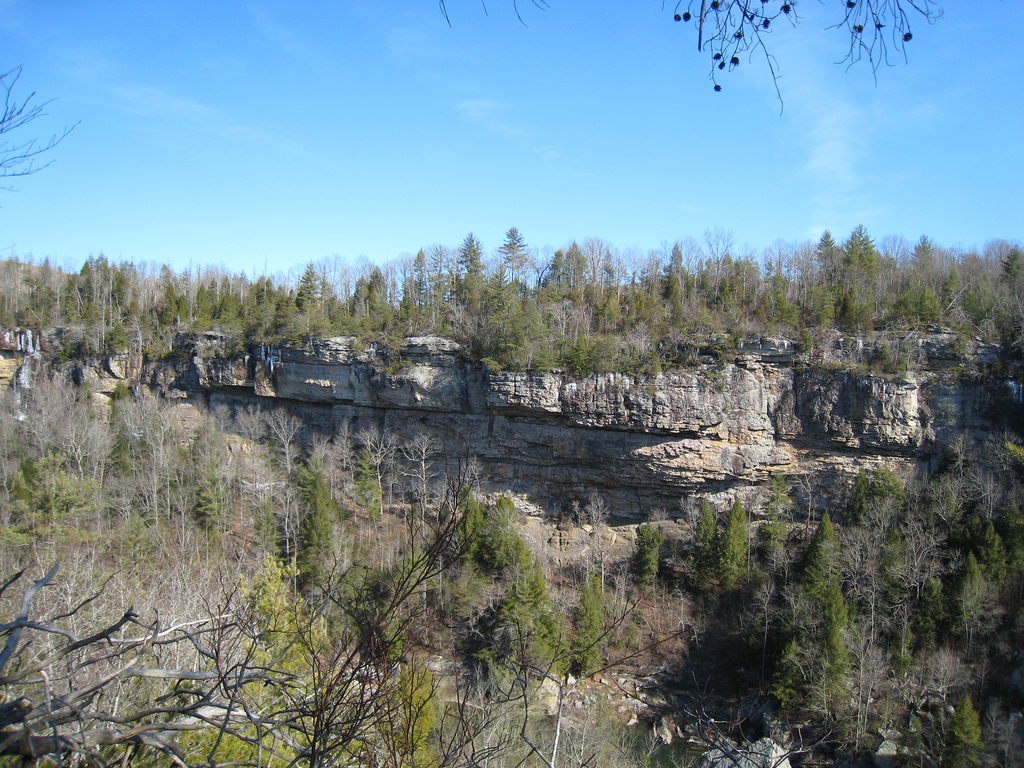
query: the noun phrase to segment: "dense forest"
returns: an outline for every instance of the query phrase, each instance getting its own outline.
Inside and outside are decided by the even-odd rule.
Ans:
[[[473,358],[499,367],[649,373],[693,363],[695,337],[726,355],[734,339],[751,334],[783,335],[808,348],[833,327],[857,335],[942,324],[961,337],[1000,342],[1011,362],[1019,352],[1024,311],[1024,254],[1017,245],[993,242],[980,254],[888,239],[878,248],[860,227],[839,245],[826,232],[818,243],[735,257],[729,235],[718,231],[640,257],[592,240],[539,258],[513,229],[489,264],[472,234],[457,249],[431,248],[397,264],[351,270],[332,262],[308,264],[295,281],[203,269],[180,274],[91,257],[78,274],[10,259],[0,265],[0,326],[62,329],[51,369],[0,398],[0,566],[1,642],[0,760],[57,765],[408,766],[505,766],[688,765],[711,747],[738,755],[770,736],[795,765],[865,765],[888,743],[894,766],[1017,766],[1024,758],[1024,664],[1024,440],[1010,433],[955,441],[935,472],[903,477],[885,465],[863,470],[844,492],[814,501],[784,474],[726,506],[696,496],[638,526],[612,527],[605,500],[593,493],[560,519],[528,522],[510,497],[480,493],[480,467],[471,456],[447,457],[429,437],[365,427],[323,431],[270,404],[207,409],[164,401],[121,384],[103,404],[59,374],[61,360],[105,354],[173,355],[182,332],[217,330],[241,351],[258,342],[300,342],[309,336],[351,334],[392,350],[403,336],[431,332],[459,339]],[[894,371],[911,363],[895,355],[873,363]]]
[[[1004,241],[989,242],[982,253],[942,248],[923,237],[914,245],[890,236],[877,245],[861,226],[839,244],[827,230],[816,244],[777,243],[759,254],[748,249],[737,254],[731,235],[720,229],[706,232],[702,243],[691,237],[652,252],[622,251],[594,238],[540,255],[514,227],[489,259],[480,241],[470,233],[457,248],[435,246],[381,267],[367,262],[355,269],[334,258],[310,263],[293,276],[252,277],[205,266],[177,274],[171,268],[110,262],[103,256],[89,258],[77,274],[69,274],[44,261],[38,264],[10,259],[0,264],[0,326],[67,327],[66,355],[126,352],[156,356],[167,353],[181,331],[216,330],[234,339],[239,349],[254,342],[298,341],[309,336],[354,335],[393,349],[403,336],[435,334],[459,340],[473,358],[511,369],[561,369],[577,375],[604,370],[650,373],[692,361],[694,338],[707,338],[727,350],[730,340],[749,334],[778,334],[812,348],[816,334],[832,328],[863,336],[876,329],[907,330],[941,323],[965,336],[1019,345],[1024,314],[1024,254],[1018,245]]]

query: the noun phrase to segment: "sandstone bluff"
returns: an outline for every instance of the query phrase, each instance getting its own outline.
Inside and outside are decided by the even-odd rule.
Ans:
[[[604,496],[614,517],[624,520],[646,518],[659,509],[674,517],[693,495],[726,497],[738,492],[752,492],[777,471],[802,479],[808,494],[829,493],[862,468],[888,463],[909,471],[936,467],[949,444],[963,434],[971,441],[1001,440],[1024,425],[1024,392],[1018,380],[985,372],[1002,359],[999,348],[973,341],[967,347],[940,329],[905,336],[894,342],[905,354],[910,367],[900,375],[872,373],[861,361],[871,358],[872,344],[835,336],[818,345],[814,355],[798,354],[788,341],[746,338],[727,356],[696,353],[694,366],[646,378],[605,372],[577,379],[560,373],[499,371],[466,359],[457,343],[438,337],[407,337],[395,356],[349,337],[327,338],[301,346],[257,347],[242,355],[225,353],[219,337],[210,333],[178,339],[177,353],[157,362],[122,356],[63,364],[67,374],[99,395],[111,392],[118,381],[189,405],[285,407],[303,418],[309,428],[331,432],[347,421],[352,433],[372,424],[408,437],[419,430],[436,438],[449,461],[479,461],[485,490],[509,492],[547,512],[557,512],[595,492]],[[5,378],[12,378],[58,343],[19,343],[17,334],[7,334],[1,353]]]

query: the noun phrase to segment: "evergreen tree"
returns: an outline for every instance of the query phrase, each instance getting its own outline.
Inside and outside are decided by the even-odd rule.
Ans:
[[[556,301],[561,298],[567,287],[566,282],[566,276],[565,255],[563,250],[557,249],[552,256],[551,260],[547,266],[541,281],[541,285],[547,290],[547,295],[552,301]]]
[[[201,471],[196,492],[196,498],[193,513],[198,523],[208,532],[212,531],[223,523],[227,516],[227,490],[224,478],[218,467],[214,464],[206,464]]]
[[[412,284],[414,291],[414,300],[416,308],[421,313],[426,311],[431,299],[430,290],[430,283],[428,271],[426,254],[423,249],[419,249],[414,259],[413,266]]]
[[[747,577],[749,547],[748,532],[748,516],[738,496],[731,509],[723,531],[719,551],[719,561],[718,568],[720,585],[728,589],[742,582]]]
[[[477,314],[480,310],[484,288],[484,275],[483,252],[481,243],[471,232],[467,236],[458,250],[457,261],[460,274],[456,292],[458,300],[473,314]]]
[[[997,530],[1004,544],[1006,551],[1008,575],[1013,575],[1024,569],[1024,518],[1016,504],[1012,504],[1002,512],[996,521]]]
[[[822,274],[824,284],[832,286],[838,284],[840,266],[842,257],[842,251],[836,244],[830,231],[825,229],[815,250],[815,256]]]
[[[863,225],[859,225],[851,233],[850,237],[844,245],[845,258],[844,260],[848,275],[864,280],[873,279],[877,274],[881,266],[881,260],[872,240]]]
[[[495,573],[505,571],[515,571],[521,569],[529,560],[530,556],[519,532],[518,523],[518,514],[511,499],[506,496],[501,496],[492,508],[488,509],[481,534],[476,556],[478,564],[484,569]]]
[[[836,558],[837,540],[830,518],[826,512],[806,554],[801,584],[815,610],[816,625],[811,634],[820,650],[818,672],[821,676],[823,684],[824,704],[831,710],[836,699],[843,695],[850,665],[849,652],[843,632],[849,624],[849,608],[841,588]]]
[[[321,293],[320,288],[320,279],[316,268],[313,262],[307,263],[307,265],[299,282],[296,293],[296,305],[299,310],[308,310],[316,306],[319,302]]]
[[[788,515],[788,509],[792,503],[786,478],[780,471],[773,474],[769,484],[767,501],[764,520],[758,529],[758,542],[762,553],[766,558],[774,553],[783,545],[787,532],[787,526],[785,521]]]
[[[976,518],[977,531],[973,538],[972,548],[976,556],[986,581],[998,588],[1002,586],[1007,576],[1007,552],[992,520],[983,523]]]
[[[508,281],[504,262],[500,263],[487,285],[486,296],[486,309],[481,336],[480,352],[482,357],[492,358],[504,365],[513,365],[518,364],[525,331],[522,315],[522,303],[516,293],[514,284]]]
[[[766,512],[763,520],[757,531],[758,543],[762,557],[767,561],[770,557],[780,550],[785,542],[787,531],[787,524],[781,518],[778,512],[770,508]]]
[[[577,296],[581,296],[585,286],[586,276],[586,257],[582,250],[577,243],[573,242],[565,252],[564,261],[564,271],[567,290]]]
[[[320,463],[314,459],[298,469],[298,485],[305,511],[300,528],[300,545],[296,563],[299,587],[304,589],[319,582],[323,575],[323,566],[330,552],[332,528],[338,516],[338,508],[333,500]]]
[[[42,458],[26,461],[14,475],[11,493],[13,517],[17,523],[27,525],[35,535],[42,537],[55,535],[61,526],[79,527],[83,525],[85,517],[96,511],[101,485],[99,481],[88,476],[79,476],[67,470],[66,455],[50,453]]]
[[[498,250],[504,267],[513,283],[520,281],[528,256],[527,246],[523,237],[516,227],[512,227],[506,232],[505,240]]]
[[[950,721],[945,734],[942,756],[942,766],[952,768],[967,768],[981,764],[983,744],[979,717],[970,696],[966,696],[960,703]]]
[[[487,513],[486,504],[477,500],[471,490],[467,488],[463,492],[459,505],[461,516],[459,522],[460,544],[463,554],[463,562],[481,564],[481,552]]]
[[[397,718],[385,718],[384,722],[393,729],[388,738],[408,766],[431,766],[436,764],[436,756],[429,742],[430,734],[437,716],[437,685],[431,672],[426,666],[402,664],[395,700]]]
[[[358,501],[369,510],[372,517],[377,518],[383,513],[383,488],[380,478],[377,464],[372,453],[367,447],[362,447],[357,454],[354,476],[354,487]]]
[[[862,525],[867,518],[871,496],[871,484],[867,472],[862,468],[859,472],[851,490],[849,499],[846,508],[846,522],[850,525]]]
[[[800,699],[804,686],[804,682],[800,664],[800,650],[796,639],[792,638],[788,642],[776,666],[771,683],[771,692],[783,710],[792,706]]]
[[[946,609],[941,582],[936,579],[931,579],[926,583],[920,607],[914,614],[914,633],[920,646],[927,649],[933,648],[937,645],[946,625]]]
[[[604,598],[602,593],[600,577],[593,573],[579,588],[579,601],[572,615],[573,637],[573,653],[571,658],[570,669],[573,675],[579,678],[590,673],[598,663],[601,655],[600,640],[604,630]]]
[[[837,542],[834,529],[829,515],[825,512],[805,556],[801,582],[804,588],[812,599],[820,600],[829,586],[829,582],[836,578],[837,567],[835,557]]]
[[[837,578],[829,583],[820,603],[821,615],[821,642],[822,660],[829,700],[833,701],[843,693],[845,678],[850,668],[849,651],[843,633],[849,623],[849,609]]]
[[[1011,287],[1015,287],[1021,280],[1024,275],[1024,252],[1019,247],[1013,246],[1005,258],[1001,260],[1002,276],[1003,280],[1008,283]]]
[[[549,594],[540,564],[533,555],[527,553],[524,559],[511,575],[506,593],[495,611],[496,636],[495,641],[505,646],[508,652],[516,652],[525,649],[527,655],[524,661],[542,667],[548,667],[562,657],[564,650],[561,629],[556,611]],[[556,664],[555,672],[564,671],[564,666]]]
[[[644,523],[637,528],[636,546],[631,565],[631,571],[637,584],[644,586],[650,585],[657,576],[660,564],[660,549],[664,540],[662,533],[651,525]]]
[[[693,563],[694,580],[698,587],[706,587],[712,578],[718,571],[718,556],[719,546],[717,530],[717,524],[708,499],[702,500],[700,515],[698,519],[695,533]]]
[[[904,572],[906,565],[906,550],[905,543],[897,526],[892,526],[886,532],[879,561],[879,573],[882,585],[881,594],[884,606],[892,609],[906,604],[908,587]]]
[[[873,473],[870,491],[872,500],[884,503],[891,503],[894,507],[899,508],[903,502],[905,492],[903,480],[887,465],[883,465]]]

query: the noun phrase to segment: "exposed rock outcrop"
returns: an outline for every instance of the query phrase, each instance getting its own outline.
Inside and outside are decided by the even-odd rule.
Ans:
[[[763,738],[745,747],[726,745],[713,749],[703,754],[698,764],[698,768],[790,768],[790,762],[785,750],[768,738]]]
[[[861,342],[838,337],[814,354],[818,362],[810,366],[785,340],[749,339],[738,345],[732,358],[646,378],[606,372],[578,379],[559,373],[496,371],[465,359],[457,343],[437,337],[407,338],[398,355],[345,337],[329,338],[300,347],[257,347],[242,355],[225,355],[213,333],[193,337],[165,360],[146,362],[128,356],[75,364],[76,379],[101,392],[124,380],[170,397],[200,399],[212,406],[239,406],[255,401],[286,407],[305,417],[311,429],[333,430],[346,420],[354,432],[373,423],[407,437],[420,430],[434,436],[450,462],[476,457],[494,490],[510,491],[546,508],[584,500],[592,491],[602,494],[616,517],[647,517],[656,506],[676,515],[685,496],[725,494],[764,484],[773,471],[812,476],[824,483],[846,483],[861,466],[885,463],[935,465],[948,442],[961,433],[979,442],[1024,424],[1024,389],[1017,380],[966,376],[961,367],[991,361],[992,348],[976,342],[965,352],[944,331],[898,342],[915,354],[914,371],[894,376],[868,372],[855,364],[867,354]],[[844,356],[854,364],[839,368],[834,361]]]

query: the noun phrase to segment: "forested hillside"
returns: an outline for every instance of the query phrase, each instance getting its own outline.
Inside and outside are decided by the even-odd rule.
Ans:
[[[216,330],[230,355],[326,335],[352,335],[392,354],[382,363],[399,371],[403,336],[428,332],[452,336],[489,369],[560,370],[571,378],[609,370],[644,375],[696,365],[699,350],[714,349],[709,382],[746,335],[779,335],[808,352],[835,328],[859,338],[941,324],[965,348],[978,339],[1002,345],[997,360],[951,368],[947,375],[998,379],[1016,386],[1024,304],[1024,252],[1010,243],[993,243],[981,254],[887,240],[879,247],[859,228],[846,239],[739,256],[721,231],[640,258],[594,240],[540,257],[512,229],[489,265],[472,235],[458,249],[432,248],[395,264],[352,271],[334,262],[309,264],[294,281],[200,269],[184,274],[91,258],[78,274],[12,259],[0,264],[0,325],[47,330],[48,348],[0,399],[0,593],[4,624],[0,626],[0,757],[25,763],[275,766],[563,766],[695,764],[704,750],[763,751],[768,737],[794,765],[870,765],[875,751],[900,766],[1018,765],[1023,759],[1024,623],[1024,436],[1001,428],[949,440],[940,462],[917,467],[875,460],[823,499],[813,477],[777,472],[727,498],[697,489],[672,509],[648,509],[646,523],[622,525],[598,491],[554,505],[547,517],[494,490],[476,456],[446,452],[427,432],[300,418],[271,396],[172,401],[127,376],[101,398],[69,374],[83,358],[117,354],[157,360],[192,353],[177,343],[183,333]],[[915,361],[876,343],[866,364],[888,381]]]
[[[890,236],[877,245],[861,227],[840,244],[826,231],[817,244],[775,244],[763,253],[737,252],[728,232],[708,231],[702,243],[690,238],[646,254],[591,239],[545,254],[536,253],[514,227],[490,258],[472,233],[456,248],[436,246],[380,267],[366,262],[356,269],[335,258],[309,264],[292,276],[247,276],[212,267],[197,267],[179,274],[167,267],[110,262],[103,256],[89,258],[77,274],[68,274],[50,265],[6,260],[0,268],[0,326],[69,327],[65,355],[123,352],[165,355],[174,336],[185,330],[217,330],[233,336],[239,345],[345,334],[395,344],[401,337],[431,333],[457,339],[475,358],[513,369],[562,369],[581,375],[591,371],[652,372],[692,361],[692,335],[715,335],[720,346],[747,334],[776,334],[813,346],[815,334],[832,327],[861,336],[875,329],[912,329],[938,322],[963,335],[1018,345],[1021,334],[1024,255],[1018,245],[995,240],[980,253],[938,247],[923,236],[915,246]]]

